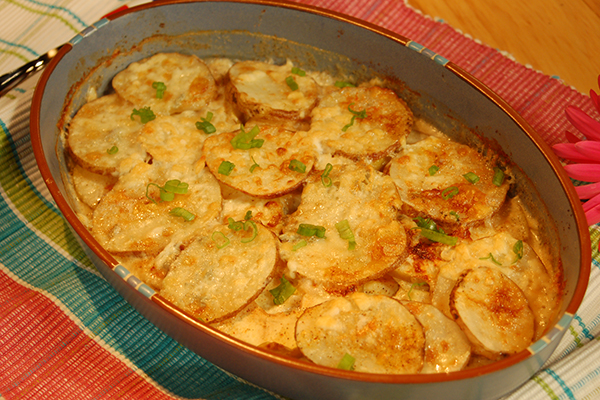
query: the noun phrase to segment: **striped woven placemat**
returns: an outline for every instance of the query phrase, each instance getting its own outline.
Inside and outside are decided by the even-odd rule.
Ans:
[[[277,396],[243,382],[219,369],[170,339],[129,306],[102,278],[81,250],[47,191],[37,168],[29,139],[29,108],[37,77],[32,77],[0,99],[0,393],[3,399],[63,399],[112,398],[146,399],[189,398],[222,399],[269,399]],[[423,15],[398,0],[368,0],[357,2],[330,0],[302,0],[306,3],[358,17],[410,38],[454,62],[483,81],[507,101],[551,144],[564,141],[564,131],[571,128],[563,112],[567,104],[574,104],[598,118],[588,97],[565,85],[557,78],[544,75],[514,61],[510,56],[467,37],[446,24]],[[600,399],[600,345],[596,339],[600,329],[600,298],[598,264],[600,257],[596,249],[600,234],[595,226],[590,228],[594,250],[590,289],[567,334],[543,369],[508,399]],[[52,3],[33,0],[0,0],[0,74],[6,73],[67,40],[111,10],[132,2],[113,0],[98,2],[67,0]]]

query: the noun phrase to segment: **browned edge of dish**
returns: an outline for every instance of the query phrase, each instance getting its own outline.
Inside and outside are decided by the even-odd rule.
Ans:
[[[495,372],[519,363],[532,355],[527,349],[491,364],[462,371],[434,374],[409,374],[403,375],[375,374],[341,370],[309,363],[267,351],[243,342],[219,331],[199,321],[155,293],[151,298],[156,305],[174,314],[202,332],[218,339],[255,357],[307,372],[339,378],[376,383],[409,384],[420,384],[467,379]],[[574,314],[583,300],[589,277],[591,262],[591,245],[587,223],[575,189],[557,157],[534,129],[505,101],[482,82],[452,62],[447,62],[446,67],[475,88],[498,106],[516,122],[543,153],[563,186],[574,210],[581,246],[581,261],[579,279],[572,299],[565,312]],[[39,80],[33,97],[30,119],[32,147],[42,176],[51,194],[65,218],[81,238],[100,259],[112,269],[119,264],[96,240],[80,221],[59,189],[51,173],[45,158],[41,141],[39,111],[42,103],[43,91],[52,72],[62,58],[73,47],[69,45],[63,47],[51,61]],[[172,4],[183,3],[214,2],[246,3],[287,8],[311,13],[349,23],[379,34],[406,46],[411,40],[387,29],[347,15],[310,5],[300,4],[282,0],[158,0],[109,15],[107,19],[112,20],[140,10]]]

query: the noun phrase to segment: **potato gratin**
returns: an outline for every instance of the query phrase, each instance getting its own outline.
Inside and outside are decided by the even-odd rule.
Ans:
[[[319,72],[302,71],[290,62],[282,65],[256,61],[206,60],[182,54],[162,53],[135,63],[113,77],[113,93],[89,100],[71,120],[64,138],[70,161],[70,176],[80,218],[98,241],[117,260],[166,299],[202,321],[248,343],[326,366],[373,373],[400,374],[451,372],[497,360],[523,350],[549,330],[559,310],[562,296],[560,266],[553,265],[540,246],[538,227],[510,187],[513,183],[510,167],[489,149],[476,149],[457,142],[415,117],[404,101],[377,79],[355,85]]]

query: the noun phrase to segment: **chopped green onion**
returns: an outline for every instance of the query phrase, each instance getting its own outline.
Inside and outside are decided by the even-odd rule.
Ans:
[[[211,239],[215,242],[218,249],[221,249],[225,247],[230,244],[230,240],[223,233],[219,231],[216,231],[212,233]]]
[[[339,369],[350,370],[354,370],[355,358],[347,353],[346,352],[340,361],[337,367]]]
[[[306,240],[302,239],[293,246],[292,251],[296,251],[301,248],[306,246],[308,244]]]
[[[140,122],[144,124],[153,120],[157,117],[156,116],[152,110],[148,107],[144,107],[139,110],[137,109],[132,110],[131,117],[130,115],[131,120],[135,120],[134,116],[136,116],[136,115],[140,117]]]
[[[253,230],[253,234],[252,237],[244,239],[241,240],[242,243],[248,243],[254,240],[256,237],[258,233],[258,229],[255,222],[250,219],[248,219],[243,223],[243,227],[244,231],[247,231],[250,226]]]
[[[280,279],[281,284],[269,291],[273,297],[273,301],[275,305],[280,305],[284,303],[288,299],[292,296],[296,289],[283,275]]]
[[[515,252],[516,257],[515,262],[514,260],[513,264],[517,262],[523,258],[524,253],[523,246],[523,241],[521,240],[519,240],[514,244],[513,249],[514,254]]]
[[[329,175],[333,168],[333,164],[328,163],[326,166],[324,171],[321,176],[321,180],[322,184],[326,187],[330,187],[332,185],[332,181]]]
[[[412,283],[407,293],[407,295],[408,299],[412,301],[411,296],[410,297],[411,292],[415,286],[421,286],[426,285],[426,282],[419,282],[417,283]]]
[[[264,142],[264,139],[254,139],[254,137],[260,133],[260,129],[256,124],[250,132],[245,132],[243,125],[239,128],[241,132],[232,139],[230,143],[231,143],[234,149],[248,150],[252,148],[261,148]]]
[[[298,234],[309,237],[311,236],[315,236],[319,238],[324,238],[326,229],[322,226],[318,226],[310,224],[300,224],[297,231]]]
[[[349,82],[343,81],[336,81],[334,85],[339,88],[350,87],[356,87],[355,85]]]
[[[156,98],[161,99],[163,98],[164,92],[167,88],[165,84],[162,82],[153,82],[152,84],[152,88],[156,89]]]
[[[252,211],[250,210],[248,210],[245,215],[244,220],[248,220],[252,218]]]
[[[480,180],[479,176],[472,172],[469,172],[463,175],[463,177],[468,181],[473,184],[475,184]]]
[[[494,169],[494,175],[492,180],[493,184],[499,187],[500,186],[503,184],[505,176],[504,172],[500,169],[501,168],[496,167]]]
[[[292,67],[291,71],[293,75],[294,74],[301,76],[306,76],[306,72],[303,70],[297,67]]]
[[[440,168],[437,166],[433,165],[429,168],[428,172],[430,176],[432,176],[436,174],[439,170]]]
[[[222,161],[218,169],[218,174],[229,176],[235,167],[235,164],[232,163],[228,161]]]
[[[350,227],[347,219],[346,219],[334,224],[341,238],[348,241],[349,245],[348,246],[348,250],[354,250],[356,246],[356,243],[354,235]]]
[[[238,231],[243,229],[243,222],[241,221],[235,221],[233,218],[229,217],[228,220],[228,228],[234,231]]]
[[[175,193],[182,194],[186,194],[188,190],[189,186],[189,184],[176,179],[172,180],[169,180],[165,183],[164,188],[165,191]]]
[[[251,158],[254,164],[250,167],[250,169],[249,170],[252,174],[254,170],[258,167],[259,167],[261,166],[257,163],[256,162],[252,156],[251,157]]]
[[[457,212],[454,211],[450,211],[450,215],[452,215],[457,219],[455,220],[460,221],[460,218]]]
[[[295,159],[291,159],[288,168],[293,171],[301,173],[305,173],[306,169],[306,166],[300,161]]]
[[[349,124],[345,125],[342,129],[343,132],[346,132],[348,128],[352,127],[356,118],[358,118],[363,119],[367,117],[366,110],[367,109],[364,109],[360,111],[355,111],[351,109],[351,106],[355,103],[351,103],[347,108],[353,115],[351,120]]]
[[[454,186],[451,186],[442,191],[441,195],[444,200],[447,200],[453,197],[459,193],[459,191],[458,187]]]
[[[170,210],[170,214],[180,217],[184,218],[184,220],[189,221],[191,221],[195,219],[195,215],[189,211],[185,209],[180,207],[177,207]]]
[[[417,226],[421,228],[426,229],[443,232],[439,229],[438,229],[436,224],[433,220],[429,218],[425,219],[425,218],[419,216],[414,219],[414,221],[416,221]]]
[[[497,265],[502,266],[502,264],[496,260],[492,254],[493,253],[489,253],[489,255],[487,257],[479,258],[481,260],[485,260],[489,259],[494,263]]]
[[[432,241],[452,246],[456,245],[458,239],[455,237],[447,235],[442,229],[439,229],[434,221],[430,219],[425,219],[421,217],[418,217],[414,219],[416,221],[418,228],[421,232],[421,236],[422,236]]]
[[[299,87],[297,83],[292,76],[288,76],[285,80],[286,83],[291,90],[294,91],[298,90]]]
[[[116,145],[114,145],[109,149],[108,148],[107,153],[111,155],[113,155],[117,153],[119,149],[118,148]]]
[[[213,114],[212,112],[207,112],[207,117],[205,118],[201,118],[201,121],[197,121],[195,124],[198,130],[202,130],[207,134],[215,133],[216,132],[216,128],[210,121],[212,120]]]

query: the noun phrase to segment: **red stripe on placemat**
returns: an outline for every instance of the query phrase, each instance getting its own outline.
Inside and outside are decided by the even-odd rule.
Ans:
[[[0,362],[4,365],[0,372],[0,391],[6,399],[22,399],[59,398],[64,400],[106,397],[119,398],[170,399],[170,397],[142,377],[85,333],[55,304],[47,297],[16,282],[1,270],[0,272],[0,317]]]

